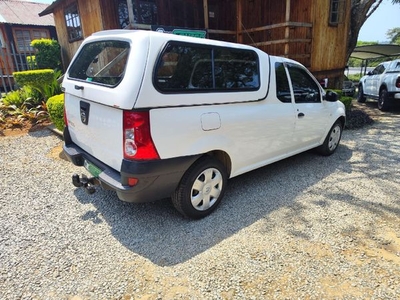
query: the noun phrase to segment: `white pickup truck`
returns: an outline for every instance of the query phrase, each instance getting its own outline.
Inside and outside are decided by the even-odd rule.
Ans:
[[[364,103],[368,97],[370,98],[378,100],[378,108],[383,111],[389,110],[396,102],[400,102],[400,58],[395,60],[381,63],[373,70],[361,78],[358,88],[358,102]]]
[[[178,211],[189,218],[202,218],[211,213],[221,201],[226,188],[228,179],[315,147],[324,155],[333,154],[339,144],[345,121],[345,108],[334,93],[325,93],[317,81],[305,67],[290,59],[272,56],[250,46],[154,32],[124,30],[99,32],[86,39],[71,62],[63,82],[65,93],[65,111],[64,150],[68,158],[77,166],[83,166],[92,174],[92,178],[72,176],[73,184],[91,193],[95,191],[94,184],[100,184],[103,188],[114,190],[120,199],[129,202],[146,202],[170,197]]]

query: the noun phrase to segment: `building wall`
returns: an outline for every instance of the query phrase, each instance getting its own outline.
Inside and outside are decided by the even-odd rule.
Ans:
[[[331,83],[336,83],[342,76],[345,65],[347,33],[349,24],[351,0],[341,0],[344,12],[338,25],[333,27],[328,25],[330,9],[329,5],[330,1],[312,0],[283,0],[279,1],[269,0],[208,0],[208,13],[204,14],[203,9],[204,0],[156,0],[158,20],[161,25],[209,29],[209,38],[249,44],[253,45],[270,54],[285,56],[296,60],[302,63],[307,67],[320,79],[327,77],[332,78]],[[119,28],[117,1],[101,0],[77,0],[84,38],[99,30]],[[53,10],[58,34],[63,53],[63,62],[66,67],[83,40],[69,43],[63,10],[76,0],[66,0]],[[290,9],[286,9],[289,2]]]
[[[339,23],[335,26],[328,25],[330,8],[325,1],[313,0],[312,9],[313,7],[313,39],[311,51],[312,61],[311,67],[310,69],[319,80],[326,77],[329,79],[329,86],[333,88],[340,88],[341,79],[343,78],[344,70],[346,63],[346,58],[347,40],[349,29],[349,24],[351,5],[351,0],[344,0],[341,2],[342,8],[342,15],[340,15]]]
[[[81,44],[83,39],[71,42],[69,42],[67,28],[64,13],[65,9],[75,2],[77,3],[81,22],[83,37],[88,37],[93,33],[104,29],[103,27],[101,7],[100,4],[100,0],[93,0],[89,1],[85,0],[66,0],[59,5],[54,11],[53,13],[60,45],[62,49],[62,57],[64,68],[66,68],[77,50]]]

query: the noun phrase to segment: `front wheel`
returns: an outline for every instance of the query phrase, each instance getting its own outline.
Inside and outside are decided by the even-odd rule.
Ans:
[[[184,175],[172,197],[172,202],[175,207],[180,213],[189,218],[198,219],[202,218],[210,214],[218,205],[223,197],[227,183],[228,176],[225,166],[218,160],[209,156],[204,156],[195,162]]]
[[[337,120],[332,127],[329,132],[323,144],[317,148],[318,152],[323,155],[328,156],[334,153],[338,146],[340,142],[343,128],[343,125],[341,121]]]
[[[378,105],[378,109],[382,111],[387,111],[390,107],[391,104],[389,99],[387,90],[386,89],[382,89],[379,94]]]
[[[357,102],[358,101],[360,103],[364,103],[366,102],[366,98],[363,92],[363,88],[361,84],[360,84],[358,88]]]

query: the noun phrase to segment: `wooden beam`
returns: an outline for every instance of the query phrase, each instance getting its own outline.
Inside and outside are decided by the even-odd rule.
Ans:
[[[132,1],[127,1],[127,6],[129,19],[129,23],[128,27],[132,27],[134,24],[134,12],[133,5]]]
[[[291,4],[291,0],[286,0],[286,7],[285,22],[288,23],[290,22],[290,16]],[[290,30],[289,26],[286,26],[285,31],[285,39],[288,40],[289,40],[290,36]],[[286,43],[285,46],[284,54],[287,55],[289,54],[289,43]]]
[[[204,18],[204,25],[205,29],[208,29],[209,27],[209,19],[208,4],[208,0],[203,0],[203,4]]]
[[[237,24],[236,28],[237,28],[236,38],[236,42],[238,43],[242,43],[243,41],[243,36],[241,33],[243,28],[242,27],[242,0],[236,0],[236,8],[237,20]]]

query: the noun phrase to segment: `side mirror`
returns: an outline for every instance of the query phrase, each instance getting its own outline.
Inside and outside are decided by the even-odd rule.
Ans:
[[[373,71],[370,71],[366,74],[369,76],[374,75]]]
[[[338,94],[332,91],[327,91],[324,97],[324,101],[325,100],[329,102],[336,102],[338,99]]]

